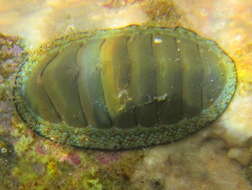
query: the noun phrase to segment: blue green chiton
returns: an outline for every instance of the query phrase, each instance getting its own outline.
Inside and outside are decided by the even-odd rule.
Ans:
[[[140,26],[129,26],[121,29],[103,30],[92,33],[82,33],[66,36],[44,46],[32,53],[21,67],[17,75],[14,94],[17,111],[21,117],[30,127],[41,135],[58,142],[86,148],[105,149],[130,149],[172,142],[187,136],[210,124],[222,114],[231,100],[236,88],[236,75],[235,66],[231,59],[221,50],[215,42],[205,39],[190,31],[181,27],[173,28],[146,27]]]

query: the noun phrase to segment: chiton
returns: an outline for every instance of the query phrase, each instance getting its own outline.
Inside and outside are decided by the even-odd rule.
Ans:
[[[121,29],[102,30],[91,33],[81,33],[66,36],[44,46],[33,52],[20,68],[16,78],[14,93],[16,109],[20,116],[30,127],[41,135],[58,142],[86,148],[105,149],[115,150],[136,148],[172,142],[185,137],[208,125],[219,117],[227,107],[236,89],[236,74],[235,65],[229,56],[214,42],[201,37],[195,33],[181,27],[173,28],[146,27],[140,26],[129,26]]]

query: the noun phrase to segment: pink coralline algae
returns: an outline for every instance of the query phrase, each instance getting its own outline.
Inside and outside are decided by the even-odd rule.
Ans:
[[[98,156],[97,154],[96,158],[101,164],[106,165],[116,161],[120,158],[120,154],[122,153],[112,152],[113,153],[107,152],[108,153],[102,152],[104,153],[98,153]]]
[[[21,55],[23,51],[23,49],[18,45],[13,43],[16,43],[18,39],[13,38],[4,36],[3,37],[0,33],[0,57],[4,59],[6,58],[17,57]]]
[[[22,54],[23,49],[20,47],[16,45],[13,45],[13,47],[8,47],[4,45],[1,49],[1,51],[5,51],[7,54],[11,54],[13,56],[20,56],[21,52]]]
[[[14,45],[10,50],[14,56],[18,56],[22,53],[23,49],[16,45]]]
[[[45,149],[42,145],[37,145],[35,149],[36,152],[43,155],[46,154],[46,150]]]
[[[60,161],[65,161],[70,164],[72,165],[76,165],[76,166],[81,164],[81,160],[78,154],[74,153],[69,153],[67,154],[62,157],[61,157]]]

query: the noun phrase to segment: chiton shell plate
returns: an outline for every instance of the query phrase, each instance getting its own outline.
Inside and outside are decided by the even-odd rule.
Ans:
[[[120,29],[103,30],[92,33],[82,33],[69,35],[47,44],[32,53],[20,68],[16,78],[16,83],[14,91],[15,103],[19,115],[30,127],[41,135],[58,142],[86,148],[105,149],[130,149],[172,142],[188,136],[213,122],[224,112],[232,98],[236,88],[236,77],[235,64],[215,42],[203,38],[195,33],[181,27],[173,28],[145,27],[141,26],[130,26]]]

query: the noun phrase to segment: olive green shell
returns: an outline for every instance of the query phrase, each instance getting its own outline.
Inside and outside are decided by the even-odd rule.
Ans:
[[[235,92],[236,84],[236,75],[234,63],[213,41],[207,40],[183,28],[167,28],[131,26],[120,29],[104,30],[89,34],[83,33],[71,35],[57,40],[34,53],[30,57],[21,67],[16,79],[16,86],[14,90],[16,108],[22,119],[38,133],[57,142],[65,143],[81,147],[103,149],[129,149],[171,142],[183,138],[208,125],[223,113]]]

